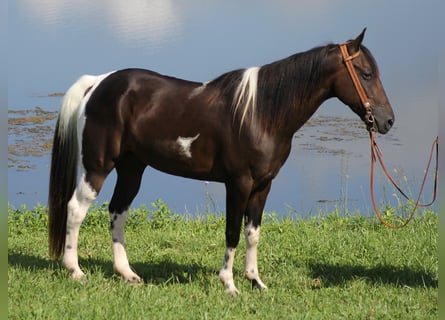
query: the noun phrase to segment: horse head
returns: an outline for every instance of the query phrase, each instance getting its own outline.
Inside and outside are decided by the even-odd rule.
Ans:
[[[340,50],[335,50],[335,65],[336,69],[334,83],[334,95],[347,105],[367,124],[368,130],[375,130],[380,133],[384,134],[388,132],[393,125],[394,121],[394,113],[381,82],[379,71],[377,64],[371,53],[362,43],[366,28],[355,39],[339,45]]]

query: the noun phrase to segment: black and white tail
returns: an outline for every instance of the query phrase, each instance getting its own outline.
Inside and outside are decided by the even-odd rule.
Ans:
[[[79,155],[79,146],[77,125],[79,114],[79,109],[82,104],[82,101],[87,91],[97,83],[98,76],[84,75],[70,87],[63,99],[57,120],[53,142],[51,164],[48,201],[49,213],[49,254],[51,258],[57,259],[63,254],[66,234],[67,210],[67,205],[75,190],[77,175]]]

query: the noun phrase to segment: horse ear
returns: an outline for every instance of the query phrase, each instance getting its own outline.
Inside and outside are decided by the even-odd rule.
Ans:
[[[366,26],[361,33],[352,41],[352,47],[355,53],[356,52],[360,49],[360,46],[364,38],[365,33],[367,29]]]

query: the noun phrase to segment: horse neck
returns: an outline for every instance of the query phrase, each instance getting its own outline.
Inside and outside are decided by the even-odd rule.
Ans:
[[[284,135],[292,136],[316,111],[323,102],[332,96],[332,86],[333,78],[328,65],[328,59],[315,50],[322,50],[322,48],[317,48],[310,51],[292,56],[269,65],[262,67],[263,76],[270,77],[272,83],[269,90],[264,96],[274,96],[266,102],[271,105],[263,109],[278,110],[272,125],[275,130],[279,130]]]
[[[293,134],[305,124],[318,109],[321,105],[321,104],[332,96],[330,88],[331,86],[327,81],[323,81],[317,89],[312,91],[312,93],[310,97],[301,101],[302,102],[296,102],[292,107],[292,114],[289,120],[289,125],[287,129],[289,133]]]

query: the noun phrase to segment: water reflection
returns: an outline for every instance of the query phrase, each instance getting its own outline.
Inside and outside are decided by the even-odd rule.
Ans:
[[[96,21],[96,24],[108,29],[120,41],[126,45],[131,46],[142,46],[162,47],[164,43],[180,36],[182,27],[182,20],[180,8],[174,5],[173,1],[167,0],[152,0],[148,1],[142,0],[123,1],[115,0],[81,1],[59,0],[43,0],[39,1],[27,0],[21,0],[21,7],[26,10],[29,16],[34,19],[50,28],[60,28],[72,23],[81,23],[86,20]],[[96,15],[100,12],[100,16]]]

